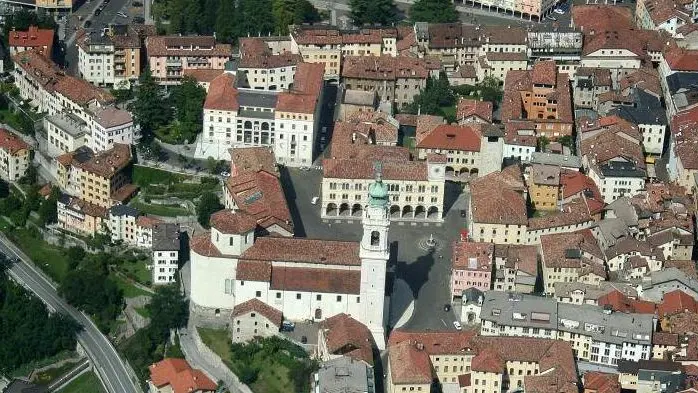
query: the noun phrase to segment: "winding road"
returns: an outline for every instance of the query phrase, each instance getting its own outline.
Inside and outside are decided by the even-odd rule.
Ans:
[[[30,259],[1,234],[0,236],[0,252],[11,258],[18,258],[18,262],[12,264],[9,270],[10,275],[17,281],[35,293],[50,309],[72,317],[83,328],[78,334],[77,339],[86,351],[96,371],[103,382],[108,393],[143,393],[137,382],[136,378],[126,363],[122,360],[109,340],[103,335],[92,321],[83,313],[71,306],[58,295],[55,287],[32,263]]]

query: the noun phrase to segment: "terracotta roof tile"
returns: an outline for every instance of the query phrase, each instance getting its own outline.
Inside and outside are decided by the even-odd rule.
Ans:
[[[110,178],[128,166],[131,162],[132,157],[130,145],[115,143],[111,149],[96,153],[90,160],[81,163],[73,160],[72,165],[80,168],[84,171],[97,175],[104,178]]]
[[[114,98],[109,92],[91,84],[85,80],[69,76],[64,76],[58,80],[54,86],[55,91],[61,94],[78,104],[82,105],[86,105],[94,101],[105,104],[113,102]]]
[[[210,392],[216,391],[217,384],[209,378],[201,371],[197,369],[192,369],[184,359],[175,359],[169,358],[161,361],[150,366],[151,381],[156,387],[161,388],[168,385],[171,386],[173,393]]]
[[[491,272],[493,259],[494,247],[493,243],[487,243],[464,241],[455,241],[453,247],[452,268],[458,270],[479,270],[488,272]],[[471,259],[476,263],[471,265]]]
[[[224,70],[220,69],[190,69],[188,68],[183,70],[183,75],[188,76],[194,78],[197,82],[202,83],[209,83],[213,81],[217,77],[224,73]]]
[[[624,49],[629,51],[637,57],[644,57],[646,54],[642,41],[637,39],[636,31],[631,29],[619,29],[615,28],[610,30],[600,31],[593,34],[586,34],[582,52],[583,55],[588,55],[602,49]],[[627,57],[625,54],[623,57]]]
[[[10,154],[10,155],[14,155],[20,151],[30,149],[30,146],[21,138],[10,131],[4,128],[0,128],[0,149],[4,150]]]
[[[295,25],[290,28],[290,36],[300,45],[334,45],[355,43],[374,44],[381,44],[384,38],[395,38],[399,35],[397,29],[393,27],[369,28],[364,28],[344,31],[332,26],[309,26]]]
[[[224,73],[210,81],[209,89],[204,104],[204,109],[209,109],[227,111],[237,111],[239,108],[238,95],[238,91],[235,87],[235,77],[229,73]]]
[[[101,206],[91,203],[79,198],[65,195],[58,201],[64,204],[68,209],[82,213],[88,216],[95,217],[108,218],[108,210]]]
[[[542,235],[540,239],[541,243],[541,249],[544,263],[547,268],[582,268],[582,259],[568,252],[570,250],[580,250],[600,259],[604,259],[604,256],[595,238],[589,229],[585,229],[576,232]]]
[[[537,217],[533,217],[528,220],[528,229],[529,231],[560,227],[587,223],[593,221],[585,199],[581,198],[564,204],[562,211],[556,211],[544,216]]]
[[[572,24],[586,34],[593,32],[599,32],[622,29],[629,29],[634,26],[631,9],[624,7],[617,7],[609,5],[575,5],[572,9]]]
[[[429,74],[430,68],[426,60],[418,58],[403,56],[346,56],[343,60],[341,75],[344,78],[379,80],[394,80],[401,78],[426,79]]]
[[[658,309],[660,317],[662,317],[673,314],[687,312],[698,313],[698,301],[686,293],[680,290],[676,290],[665,294],[664,295],[662,301],[659,306]]]
[[[658,71],[653,68],[647,67],[643,67],[633,72],[622,78],[619,82],[619,87],[621,91],[635,87],[653,94],[657,96],[662,96],[662,90],[660,81]]]
[[[618,374],[606,373],[590,371],[583,374],[585,392],[592,393],[587,391],[593,391],[593,393],[620,393],[621,389],[621,386],[618,380]]]
[[[374,365],[373,353],[375,345],[372,334],[366,326],[349,315],[341,313],[324,320],[320,324],[320,329],[324,330],[325,343],[329,352],[335,355],[345,355],[353,358],[357,360],[362,360],[370,365]]]
[[[315,111],[323,84],[324,70],[324,63],[300,63],[297,67],[294,79],[292,90],[279,93],[277,97],[276,112],[287,112],[313,114]]]
[[[361,261],[359,254],[359,242],[319,240],[303,238],[261,237],[256,239],[254,245],[244,252],[240,258],[270,261],[289,262],[297,262],[326,265],[353,266],[361,266]]]
[[[645,160],[641,145],[621,136],[617,133],[610,130],[604,130],[603,132],[588,138],[583,139],[581,145],[581,150],[582,156],[587,156],[589,161],[595,160],[595,165],[601,165],[606,163],[615,158],[621,157],[636,164],[640,168],[645,168]]]
[[[288,291],[301,291],[327,293],[350,294],[358,295],[360,292],[361,272],[356,270],[346,270],[318,268],[272,267],[270,289]]]
[[[254,298],[235,306],[230,317],[234,318],[241,315],[245,315],[251,312],[256,312],[262,315],[275,325],[280,327],[283,319],[282,312],[256,298]]]
[[[220,57],[230,57],[232,54],[232,46],[229,44],[216,44],[214,36],[149,36],[146,40],[147,53],[149,57],[156,56],[164,57],[165,56],[186,56],[211,57],[215,56]]]
[[[471,341],[477,335],[477,331],[473,330],[453,331],[430,331],[426,332],[420,331],[410,331],[399,329],[395,329],[390,335],[388,344],[389,348],[403,342],[409,342],[420,345],[427,354],[434,355],[462,354],[464,352],[469,352],[472,347]]]
[[[652,345],[658,345],[671,346],[678,347],[679,343],[679,335],[674,333],[662,332],[654,332],[652,338]]]
[[[505,266],[512,269],[520,270],[533,276],[537,276],[537,257],[538,253],[537,246],[531,245],[519,245],[497,244],[494,250],[496,258],[505,258]]]
[[[161,220],[153,217],[143,215],[139,215],[136,220],[136,225],[141,227],[148,228],[152,228],[155,224],[159,224],[165,222]]]
[[[202,256],[211,257],[222,257],[223,255],[211,241],[211,232],[206,232],[199,235],[193,236],[190,240],[189,246],[192,251]],[[238,270],[239,273],[239,267]]]
[[[512,70],[507,73],[505,80],[505,89],[502,104],[501,115],[503,123],[513,120],[527,119],[524,110],[524,103],[522,97],[522,93],[531,93],[533,89],[533,71],[517,70]],[[557,73],[553,92],[557,101],[557,115],[556,119],[528,119],[536,123],[555,122],[573,123],[572,103],[569,86],[569,79],[567,74]],[[538,73],[539,75],[547,74],[547,66],[541,62],[542,67]],[[545,79],[550,79],[546,76],[545,78],[539,77]]]
[[[505,168],[500,172],[495,172],[473,180],[471,186],[471,201],[473,220],[478,223],[521,225],[527,225],[526,201],[523,196],[524,186],[521,171],[518,166],[514,165]]]
[[[431,385],[433,377],[431,364],[429,356],[425,351],[420,349],[414,344],[409,341],[403,341],[389,347],[388,358],[390,374],[394,385],[409,384],[424,384]]]
[[[27,31],[12,30],[8,34],[9,47],[37,48],[41,48],[45,47],[48,48],[48,53],[43,53],[47,56],[50,56],[53,44],[54,30],[50,29],[41,29],[36,26],[29,26]]]
[[[479,152],[481,144],[482,136],[478,128],[475,124],[471,125],[461,125],[463,126],[454,125],[440,124],[430,130],[417,129],[417,149],[438,149]]]
[[[236,279],[243,281],[255,281],[268,282],[271,280],[272,270],[271,262],[267,261],[250,260],[240,259],[238,262],[236,272]]]
[[[553,86],[556,84],[557,68],[554,60],[547,61],[540,61],[535,63],[532,68],[531,75],[532,84],[547,85]]]
[[[456,110],[456,119],[459,121],[472,116],[476,116],[483,120],[492,123],[493,107],[492,102],[464,98],[460,98],[457,103]]]
[[[244,172],[253,171],[265,171],[278,177],[278,171],[274,154],[272,149],[268,147],[246,147],[242,148],[233,148],[229,150],[231,158],[231,176],[233,177]]]
[[[378,160],[381,158],[376,156],[373,160],[363,159],[327,159],[323,160],[323,172],[325,178],[348,179],[371,179],[375,177],[374,170],[374,160]],[[383,161],[382,171],[384,180],[426,181],[428,179],[427,168],[427,163],[419,161]]]
[[[537,140],[535,124],[534,122],[526,120],[510,120],[505,125],[505,143],[512,145],[535,147],[537,146]]]
[[[212,214],[210,218],[211,227],[225,234],[243,234],[254,230],[257,226],[257,222],[255,218],[244,211],[224,209]]]
[[[664,262],[664,268],[667,269],[673,267],[678,269],[688,276],[698,280],[698,273],[696,269],[696,262],[691,260],[676,260],[670,259]]]
[[[254,218],[261,227],[268,228],[274,225],[278,225],[293,234],[293,223],[289,208],[279,178],[275,175],[265,171],[245,172],[236,176],[229,177],[225,185],[239,210]]]

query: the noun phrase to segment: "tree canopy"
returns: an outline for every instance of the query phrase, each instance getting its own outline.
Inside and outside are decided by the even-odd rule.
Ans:
[[[274,34],[279,35],[284,35],[288,34],[288,26],[292,24],[315,23],[321,20],[320,12],[307,0],[272,0],[272,13],[275,24]]]
[[[77,324],[60,313],[49,313],[43,302],[21,286],[9,280],[5,271],[7,265],[5,257],[0,254],[0,374],[6,374],[24,364],[52,356],[62,351],[74,349],[76,344],[76,334],[79,329]]]
[[[397,10],[393,0],[350,0],[349,4],[351,9],[351,16],[355,25],[360,26],[367,24],[374,24],[389,25],[397,21]]]
[[[151,327],[164,337],[168,333],[170,329],[183,327],[186,326],[188,315],[188,306],[183,294],[179,289],[179,285],[175,283],[159,287],[147,307],[149,309],[151,317]]]
[[[185,76],[182,80],[181,84],[172,88],[169,99],[171,104],[175,109],[177,135],[170,135],[182,144],[185,140],[190,143],[195,140],[196,136],[201,132],[203,119],[203,106],[206,95],[206,91],[199,85],[195,79],[189,76]]]
[[[151,137],[154,130],[168,123],[171,117],[171,110],[168,101],[165,97],[165,90],[157,84],[153,78],[149,68],[146,68],[139,78],[139,87],[135,100],[129,104],[128,108],[133,115],[136,123],[141,127],[141,131],[146,138]]]
[[[211,192],[204,192],[200,198],[199,202],[197,206],[197,219],[200,224],[205,227],[209,228],[209,222],[211,214],[217,211],[222,209],[223,207],[220,203],[218,196]]]
[[[426,84],[426,88],[421,91],[414,99],[412,103],[407,106],[404,111],[408,113],[416,114],[418,113],[443,116],[447,117],[442,108],[451,106],[455,104],[456,99],[455,95],[450,87],[449,81],[443,72],[438,78],[429,78]],[[449,121],[455,121],[455,119],[449,119]]]
[[[454,4],[449,0],[418,0],[412,4],[409,10],[409,16],[411,21],[416,22],[441,23],[451,23],[459,21],[459,14],[456,9]]]

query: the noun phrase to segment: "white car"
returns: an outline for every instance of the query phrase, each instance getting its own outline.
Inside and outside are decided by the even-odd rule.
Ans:
[[[455,328],[455,329],[459,331],[462,330],[462,326],[461,326],[460,322],[457,321],[453,321],[453,325]]]
[[[221,171],[220,176],[226,178],[230,176],[230,173],[225,171],[223,172],[222,173]]]
[[[123,18],[128,18],[128,16],[122,12],[117,12],[117,15]]]
[[[320,197],[316,196],[311,199],[311,204],[316,205],[319,199],[319,198]]]
[[[565,13],[565,11],[563,9],[557,8],[552,12],[562,15],[566,14]]]

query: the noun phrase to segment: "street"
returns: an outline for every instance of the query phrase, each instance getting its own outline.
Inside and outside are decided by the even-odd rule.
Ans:
[[[77,337],[79,342],[86,350],[108,393],[142,393],[140,386],[135,383],[124,362],[106,337],[101,333],[93,322],[82,313],[66,303],[57,293],[55,288],[36,269],[25,255],[12,244],[2,236],[0,240],[0,252],[11,258],[19,257],[19,262],[13,263],[9,270],[10,276],[19,282],[36,294],[50,309],[72,317],[82,328]]]

